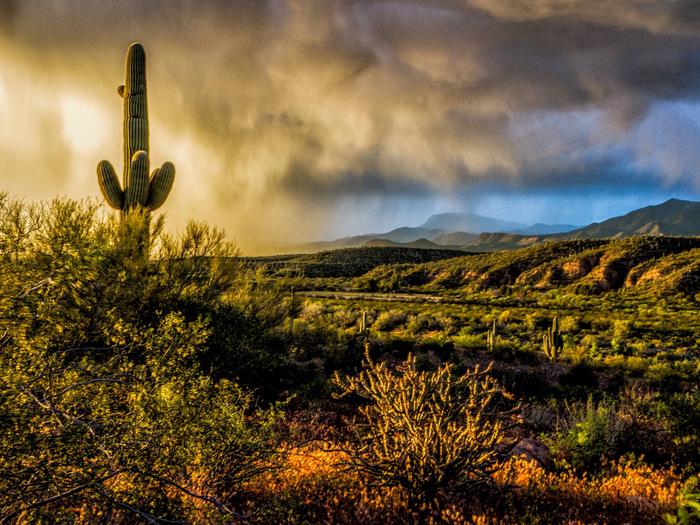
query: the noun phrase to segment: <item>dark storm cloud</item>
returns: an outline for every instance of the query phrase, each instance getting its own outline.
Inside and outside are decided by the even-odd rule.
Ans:
[[[12,28],[15,18],[19,10],[19,0],[6,0],[0,3],[0,29],[4,30],[8,30]]]
[[[353,0],[126,0],[100,3],[77,0],[0,2],[1,60],[30,69],[37,78],[49,79],[117,116],[119,103],[113,88],[120,81],[124,48],[133,40],[143,40],[149,55],[152,116],[161,133],[152,138],[158,162],[174,155],[180,173],[174,198],[185,216],[207,205],[206,213],[236,229],[257,209],[261,231],[267,231],[283,212],[300,219],[284,223],[291,230],[316,226],[316,216],[308,211],[314,203],[331,209],[335,201],[347,197],[449,192],[491,178],[510,186],[604,186],[621,173],[633,184],[635,169],[661,184],[678,184],[697,188],[700,159],[687,148],[653,142],[656,128],[680,130],[668,120],[700,102],[700,8],[694,0],[421,0],[407,1]],[[687,121],[682,128],[688,141],[700,140],[698,127]],[[110,122],[109,140],[119,142],[119,122]],[[39,97],[61,96],[37,88]],[[85,184],[90,184],[91,170],[86,170]]]

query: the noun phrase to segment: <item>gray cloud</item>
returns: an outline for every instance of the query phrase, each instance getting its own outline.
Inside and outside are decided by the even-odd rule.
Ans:
[[[224,225],[239,238],[321,235],[332,221],[318,219],[331,213],[343,199],[447,194],[490,179],[514,187],[608,185],[612,174],[624,171],[633,184],[635,169],[659,183],[698,188],[699,159],[689,149],[651,140],[656,125],[691,140],[700,140],[699,128],[691,123],[669,127],[664,105],[700,103],[700,9],[695,1],[637,0],[430,0],[399,1],[361,0],[127,0],[95,3],[84,0],[27,0],[0,3],[0,61],[27,79],[39,104],[5,109],[20,118],[39,122],[43,113],[57,132],[40,134],[34,146],[11,144],[11,134],[0,134],[0,184],[24,190],[11,173],[30,169],[26,159],[40,158],[31,177],[50,177],[52,171],[77,170],[52,179],[49,191],[96,193],[92,165],[101,158],[120,159],[120,102],[114,91],[122,76],[124,50],[133,39],[144,42],[149,56],[153,157],[156,162],[173,159],[178,167],[178,179],[168,212],[176,222],[187,216],[205,217]],[[72,135],[81,122],[70,123],[71,95],[87,101],[85,119],[105,118],[90,147]],[[23,80],[0,72],[0,88],[18,89]]]

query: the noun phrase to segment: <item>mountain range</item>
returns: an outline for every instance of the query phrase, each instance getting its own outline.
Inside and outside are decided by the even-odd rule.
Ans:
[[[700,202],[671,199],[663,203],[646,207],[600,222],[581,227],[563,224],[535,224],[531,225],[482,216],[472,213],[444,213],[431,216],[419,227],[401,227],[385,233],[375,233],[342,238],[333,241],[317,242],[308,246],[312,251],[365,246],[370,247],[403,247],[435,249],[452,249],[468,251],[489,251],[529,246],[550,240],[612,238],[617,239],[643,235],[666,236],[700,236]]]

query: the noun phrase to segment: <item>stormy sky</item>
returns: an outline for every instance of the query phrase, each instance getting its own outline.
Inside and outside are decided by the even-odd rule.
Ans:
[[[700,199],[700,2],[693,0],[138,0],[0,0],[0,190],[33,198],[97,196],[95,165],[105,157],[120,167],[122,106],[115,87],[123,82],[124,54],[131,41],[142,41],[148,57],[152,163],[175,162],[177,173],[174,191],[163,209],[175,229],[189,216],[220,225],[249,252],[266,243],[324,238],[422,223],[432,212],[472,211],[524,222],[560,222],[583,224],[673,197]]]

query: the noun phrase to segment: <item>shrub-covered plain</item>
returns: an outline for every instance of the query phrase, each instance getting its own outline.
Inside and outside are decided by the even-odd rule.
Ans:
[[[111,219],[94,202],[63,200],[35,204],[2,195],[0,199],[0,520],[7,523],[692,523],[698,519],[700,323],[696,278],[698,260],[695,239],[635,239],[623,241],[569,241],[512,252],[447,258],[439,254],[410,254],[381,249],[294,259],[294,266],[242,258],[218,229],[194,221],[178,234],[167,233],[163,220],[135,212]]]

